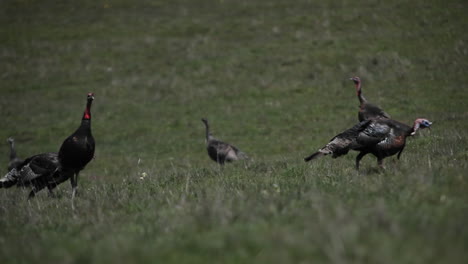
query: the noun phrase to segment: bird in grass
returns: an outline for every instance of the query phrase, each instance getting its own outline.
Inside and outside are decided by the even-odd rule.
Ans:
[[[23,186],[33,186],[28,198],[34,197],[37,192],[46,187],[52,195],[52,191],[57,185],[69,179],[71,180],[72,190],[72,201],[76,195],[77,185],[77,181],[79,173],[94,156],[95,142],[91,132],[91,106],[94,99],[94,94],[90,92],[87,96],[87,102],[81,123],[77,130],[64,141],[58,153],[44,153],[33,156],[25,160],[22,164],[11,170],[0,181],[0,187],[4,188],[8,188],[14,185]]]
[[[433,124],[427,119],[420,118],[415,120],[412,127],[391,119],[371,119],[360,122],[351,128],[343,132],[332,138],[330,142],[318,151],[309,156],[304,159],[306,162],[330,154],[335,158],[347,154],[351,149],[360,152],[356,158],[356,169],[359,170],[359,164],[361,159],[367,154],[371,154],[377,157],[378,166],[383,168],[383,159],[398,153],[398,160],[405,147],[407,137],[415,135],[419,129],[428,128]]]
[[[8,167],[8,171],[10,171],[14,168],[23,163],[23,160],[17,157],[17,155],[15,147],[15,142],[13,138],[11,137],[10,136],[7,140],[10,146],[10,153]]]
[[[13,186],[24,187],[30,187],[32,188],[28,198],[33,198],[36,194],[38,192],[47,186],[50,196],[54,196],[52,190],[59,184],[65,181],[70,177],[59,172],[60,165],[57,153],[42,153],[29,157],[20,164],[10,170],[4,177],[0,179],[0,188],[9,188]]]
[[[58,156],[61,165],[60,172],[70,177],[72,189],[72,201],[76,195],[79,172],[84,169],[87,164],[93,159],[95,150],[95,142],[91,130],[91,106],[94,99],[94,93],[87,93],[87,102],[80,126],[78,128],[73,134],[66,138],[60,148]]]
[[[354,82],[356,89],[357,96],[358,98],[360,103],[358,115],[358,118],[360,122],[366,120],[376,118],[391,118],[389,114],[388,114],[379,107],[373,104],[369,103],[362,93],[362,85],[361,81],[359,77],[353,77],[349,79]]]
[[[201,118],[202,122],[205,124],[206,132],[206,146],[209,157],[214,161],[223,166],[225,162],[230,162],[234,161],[249,158],[245,153],[241,151],[236,147],[228,143],[226,143],[215,138],[213,136],[210,131],[208,120],[205,118]]]

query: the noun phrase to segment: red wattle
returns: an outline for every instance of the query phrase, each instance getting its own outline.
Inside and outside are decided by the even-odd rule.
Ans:
[[[88,120],[92,119],[91,118],[91,116],[88,109],[86,109],[86,111],[84,113],[83,119]]]

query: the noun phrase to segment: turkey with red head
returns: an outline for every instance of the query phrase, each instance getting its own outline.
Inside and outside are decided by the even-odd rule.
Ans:
[[[309,156],[304,159],[306,162],[322,156],[332,154],[332,157],[335,158],[347,154],[351,149],[360,152],[356,158],[356,169],[359,169],[360,160],[366,155],[370,153],[377,157],[378,165],[383,168],[383,159],[398,153],[398,159],[406,146],[406,138],[415,135],[419,129],[428,128],[433,124],[426,119],[419,118],[415,120],[412,127],[391,119],[373,119],[362,121],[351,128],[337,135],[325,146],[318,151]]]
[[[359,77],[353,77],[349,79],[354,82],[356,89],[357,96],[358,98],[360,103],[358,115],[358,118],[360,122],[366,120],[376,118],[391,118],[390,116],[379,107],[375,105],[368,102],[366,98],[362,95],[362,85],[361,81]]]
[[[67,138],[65,140],[61,146],[58,156],[61,167],[60,171],[70,177],[72,188],[72,200],[75,196],[77,191],[77,185],[79,173],[94,157],[95,145],[95,141],[91,132],[91,106],[94,99],[94,93],[88,93],[87,98],[87,104],[82,119],[81,124],[75,132]]]

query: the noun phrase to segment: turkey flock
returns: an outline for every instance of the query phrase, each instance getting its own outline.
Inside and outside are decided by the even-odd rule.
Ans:
[[[77,130],[64,140],[58,153],[43,153],[31,156],[23,161],[16,157],[16,151],[14,147],[14,141],[12,138],[8,139],[10,146],[10,153],[9,171],[0,181],[0,188],[8,188],[14,185],[24,187],[30,186],[31,188],[28,198],[32,198],[41,190],[47,186],[50,195],[54,197],[53,190],[57,185],[70,179],[72,190],[72,201],[74,200],[77,190],[78,177],[79,173],[91,160],[94,156],[95,142],[91,132],[91,107],[94,97],[94,93],[88,93],[86,106],[81,123]]]
[[[23,160],[17,157],[14,139],[10,137],[7,141],[10,147],[10,156],[8,166],[8,172],[0,181],[0,188],[7,188],[15,186],[32,188],[27,199],[32,198],[41,190],[47,187],[50,196],[54,196],[53,189],[58,185],[70,179],[72,190],[72,208],[77,191],[79,174],[94,157],[95,143],[91,130],[91,108],[94,97],[94,93],[88,93],[85,107],[80,126],[69,136],[65,139],[57,153],[51,152],[34,155]],[[389,115],[379,107],[368,102],[362,93],[362,85],[359,77],[354,77],[349,79],[354,82],[358,99],[360,104],[358,114],[359,123],[332,138],[326,145],[303,159],[307,162],[329,154],[334,158],[347,154],[351,149],[359,152],[356,158],[355,166],[358,171],[361,159],[368,154],[374,155],[377,159],[378,166],[383,168],[383,159],[396,154],[399,159],[405,147],[407,137],[415,135],[419,129],[430,128],[432,123],[428,120],[423,118],[417,118],[411,127],[392,119]],[[214,138],[210,130],[207,118],[202,118],[205,128],[206,147],[209,158],[222,166],[226,163],[250,158],[246,154],[233,145]]]
[[[359,164],[361,159],[368,154],[372,154],[377,158],[378,166],[383,168],[383,159],[398,153],[398,160],[405,147],[407,137],[415,135],[419,129],[430,128],[432,123],[428,120],[423,118],[416,119],[412,127],[394,120],[385,112],[377,106],[368,102],[362,94],[361,81],[359,77],[349,78],[354,82],[358,99],[360,103],[358,115],[359,123],[332,138],[328,144],[314,153],[303,159],[307,162],[322,156],[331,154],[335,158],[346,154],[351,150],[360,151],[356,158],[356,169],[359,170]]]

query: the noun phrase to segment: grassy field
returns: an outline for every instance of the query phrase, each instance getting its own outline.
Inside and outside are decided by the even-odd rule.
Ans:
[[[20,157],[59,149],[61,142],[78,127],[85,105],[87,92],[94,91],[93,132],[96,142],[96,157],[81,174],[75,212],[71,208],[69,182],[58,187],[58,198],[48,198],[46,190],[28,203],[27,189],[0,189],[0,258],[2,263],[356,263],[468,263],[468,34],[468,4],[462,0],[405,1],[343,0],[317,1],[246,0],[102,1],[5,0],[0,2],[0,109],[2,117],[0,154],[5,174],[8,154],[6,137],[14,136]],[[410,139],[400,162],[394,157],[386,158],[386,171],[377,170],[376,160],[369,155],[363,159],[361,173],[354,171],[355,152],[335,160],[327,157],[305,164],[302,158],[326,144],[330,138],[357,123],[357,100],[354,87],[348,78],[355,75],[362,77],[365,97],[381,106],[397,120],[410,124],[419,116],[433,121],[433,129]],[[251,156],[253,160],[228,165],[222,170],[205,154],[203,116],[211,121],[214,135],[237,146]]]

